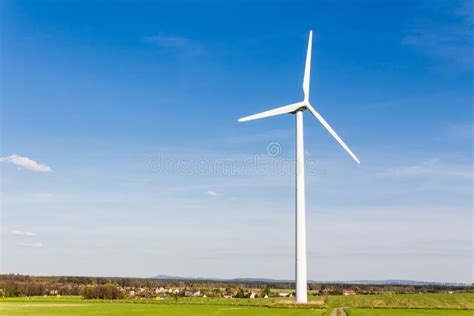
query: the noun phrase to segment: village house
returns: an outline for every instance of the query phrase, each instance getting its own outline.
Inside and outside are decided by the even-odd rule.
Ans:
[[[161,288],[156,288],[155,291],[156,294],[163,293],[164,293],[168,290],[166,288],[160,287]]]
[[[343,295],[346,296],[352,295],[356,295],[355,291],[353,290],[343,290]]]

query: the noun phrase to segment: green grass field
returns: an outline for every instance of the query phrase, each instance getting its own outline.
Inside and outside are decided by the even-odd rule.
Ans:
[[[442,310],[422,309],[418,310],[410,309],[370,309],[354,308],[345,309],[348,316],[401,316],[405,315],[420,316],[474,316],[474,311],[470,310]]]
[[[60,297],[6,298],[0,299],[0,315],[4,316],[13,315],[42,315],[46,316],[81,315],[211,315],[317,315],[325,316],[329,315],[333,307],[345,307],[349,316],[399,316],[403,315],[428,316],[474,316],[474,293],[461,293],[459,294],[437,294],[346,296],[310,297],[314,301],[325,301],[329,307],[316,305],[299,307],[282,304],[289,299],[278,298],[264,299],[227,299],[205,298],[182,298],[177,301],[171,300],[156,301],[152,300],[127,300],[117,301],[85,300],[78,297]]]
[[[287,316],[310,315],[322,315],[325,310],[296,309],[286,308],[274,308],[254,306],[238,306],[219,304],[212,304],[208,305],[200,304],[153,304],[102,302],[96,302],[80,301],[73,303],[49,302],[45,303],[37,302],[10,302],[0,303],[0,314],[5,316],[12,315],[62,315],[116,315],[120,316],[131,315],[168,315],[172,316],[197,315],[277,315]]]
[[[387,294],[383,295],[366,295],[344,296],[328,296],[328,305],[335,307],[352,307],[375,308],[419,308],[442,309],[469,309],[474,310],[474,293],[458,293],[454,294],[407,294],[391,295]]]

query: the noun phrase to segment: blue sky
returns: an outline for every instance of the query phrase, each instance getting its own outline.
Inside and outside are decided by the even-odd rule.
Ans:
[[[1,83],[1,171],[2,187],[1,218],[1,273],[124,276],[180,275],[185,276],[294,278],[294,176],[291,170],[260,169],[250,162],[262,161],[266,169],[271,163],[281,167],[294,157],[294,118],[288,115],[244,124],[237,123],[237,118],[302,99],[302,80],[308,32],[314,30],[311,101],[362,161],[358,166],[314,119],[305,115],[305,157],[317,167],[307,178],[308,277],[313,280],[396,279],[473,282],[472,259],[473,28],[474,20],[472,2],[452,1],[227,2],[91,1],[4,1],[1,5]],[[230,162],[239,172],[224,172],[220,167],[222,161]],[[269,156],[266,148],[277,142],[278,155]]]

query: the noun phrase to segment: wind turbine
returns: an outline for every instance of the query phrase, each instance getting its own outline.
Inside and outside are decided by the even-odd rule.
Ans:
[[[314,108],[309,102],[310,80],[312,41],[312,31],[310,31],[309,36],[303,84],[304,100],[299,102],[283,106],[256,114],[241,118],[237,121],[242,122],[264,118],[288,113],[296,115],[296,168],[295,172],[296,180],[296,260],[296,301],[299,303],[307,303],[307,271],[306,248],[305,200],[304,156],[303,125],[303,111],[308,110],[318,120],[359,165],[360,161],[326,121]]]

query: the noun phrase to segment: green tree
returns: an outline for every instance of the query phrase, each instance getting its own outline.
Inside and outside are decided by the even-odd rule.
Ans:
[[[263,289],[262,294],[263,292],[263,296],[266,295],[270,296],[271,292],[271,289],[269,285],[268,285]]]

